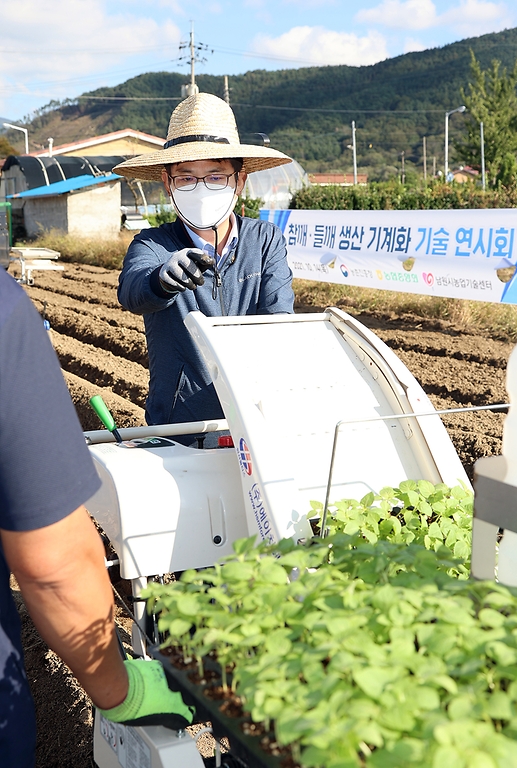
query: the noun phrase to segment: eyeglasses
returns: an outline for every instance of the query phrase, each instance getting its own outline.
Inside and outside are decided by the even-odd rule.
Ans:
[[[229,184],[231,179],[235,178],[235,185],[239,174],[235,172],[230,174],[212,174],[202,177],[197,177],[190,175],[173,176],[169,177],[174,188],[180,191],[193,191],[201,180],[208,189],[214,191],[225,189]]]

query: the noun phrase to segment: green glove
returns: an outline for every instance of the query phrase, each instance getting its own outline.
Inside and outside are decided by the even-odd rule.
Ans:
[[[107,710],[98,709],[100,713],[109,720],[127,725],[162,725],[173,730],[183,729],[192,723],[194,714],[194,708],[185,705],[179,692],[174,692],[169,689],[162,665],[159,661],[149,661],[133,659],[124,661],[129,680],[129,689],[125,700],[119,705]]]

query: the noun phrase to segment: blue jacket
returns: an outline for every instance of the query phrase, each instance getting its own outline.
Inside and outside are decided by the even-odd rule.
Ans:
[[[188,312],[199,310],[206,316],[293,313],[292,274],[287,262],[285,241],[280,229],[271,223],[237,216],[239,235],[237,247],[228,254],[220,273],[220,287],[213,268],[206,269],[204,285],[170,297],[161,289],[158,278],[160,268],[174,251],[194,245],[181,221],[142,231],[135,237],[128,250],[119,280],[118,297],[122,306],[131,312],[143,315],[149,356],[150,384],[146,407],[147,424],[175,423],[223,418],[223,412],[208,371],[198,350],[183,322]]]

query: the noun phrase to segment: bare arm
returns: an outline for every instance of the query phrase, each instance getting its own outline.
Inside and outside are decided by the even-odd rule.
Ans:
[[[120,653],[114,629],[114,606],[111,586],[104,564],[104,553],[101,540],[84,507],[79,508],[57,523],[36,530],[20,532],[0,530],[0,535],[7,563],[17,580],[31,616],[40,633],[48,644],[67,664],[97,706],[106,709],[119,705],[127,695],[128,679]]]

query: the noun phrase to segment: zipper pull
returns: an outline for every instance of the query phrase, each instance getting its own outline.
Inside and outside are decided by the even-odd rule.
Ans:
[[[218,288],[221,287],[222,283],[221,277],[219,272],[215,266],[214,268],[214,272],[212,290],[212,299],[215,301],[217,297]]]

